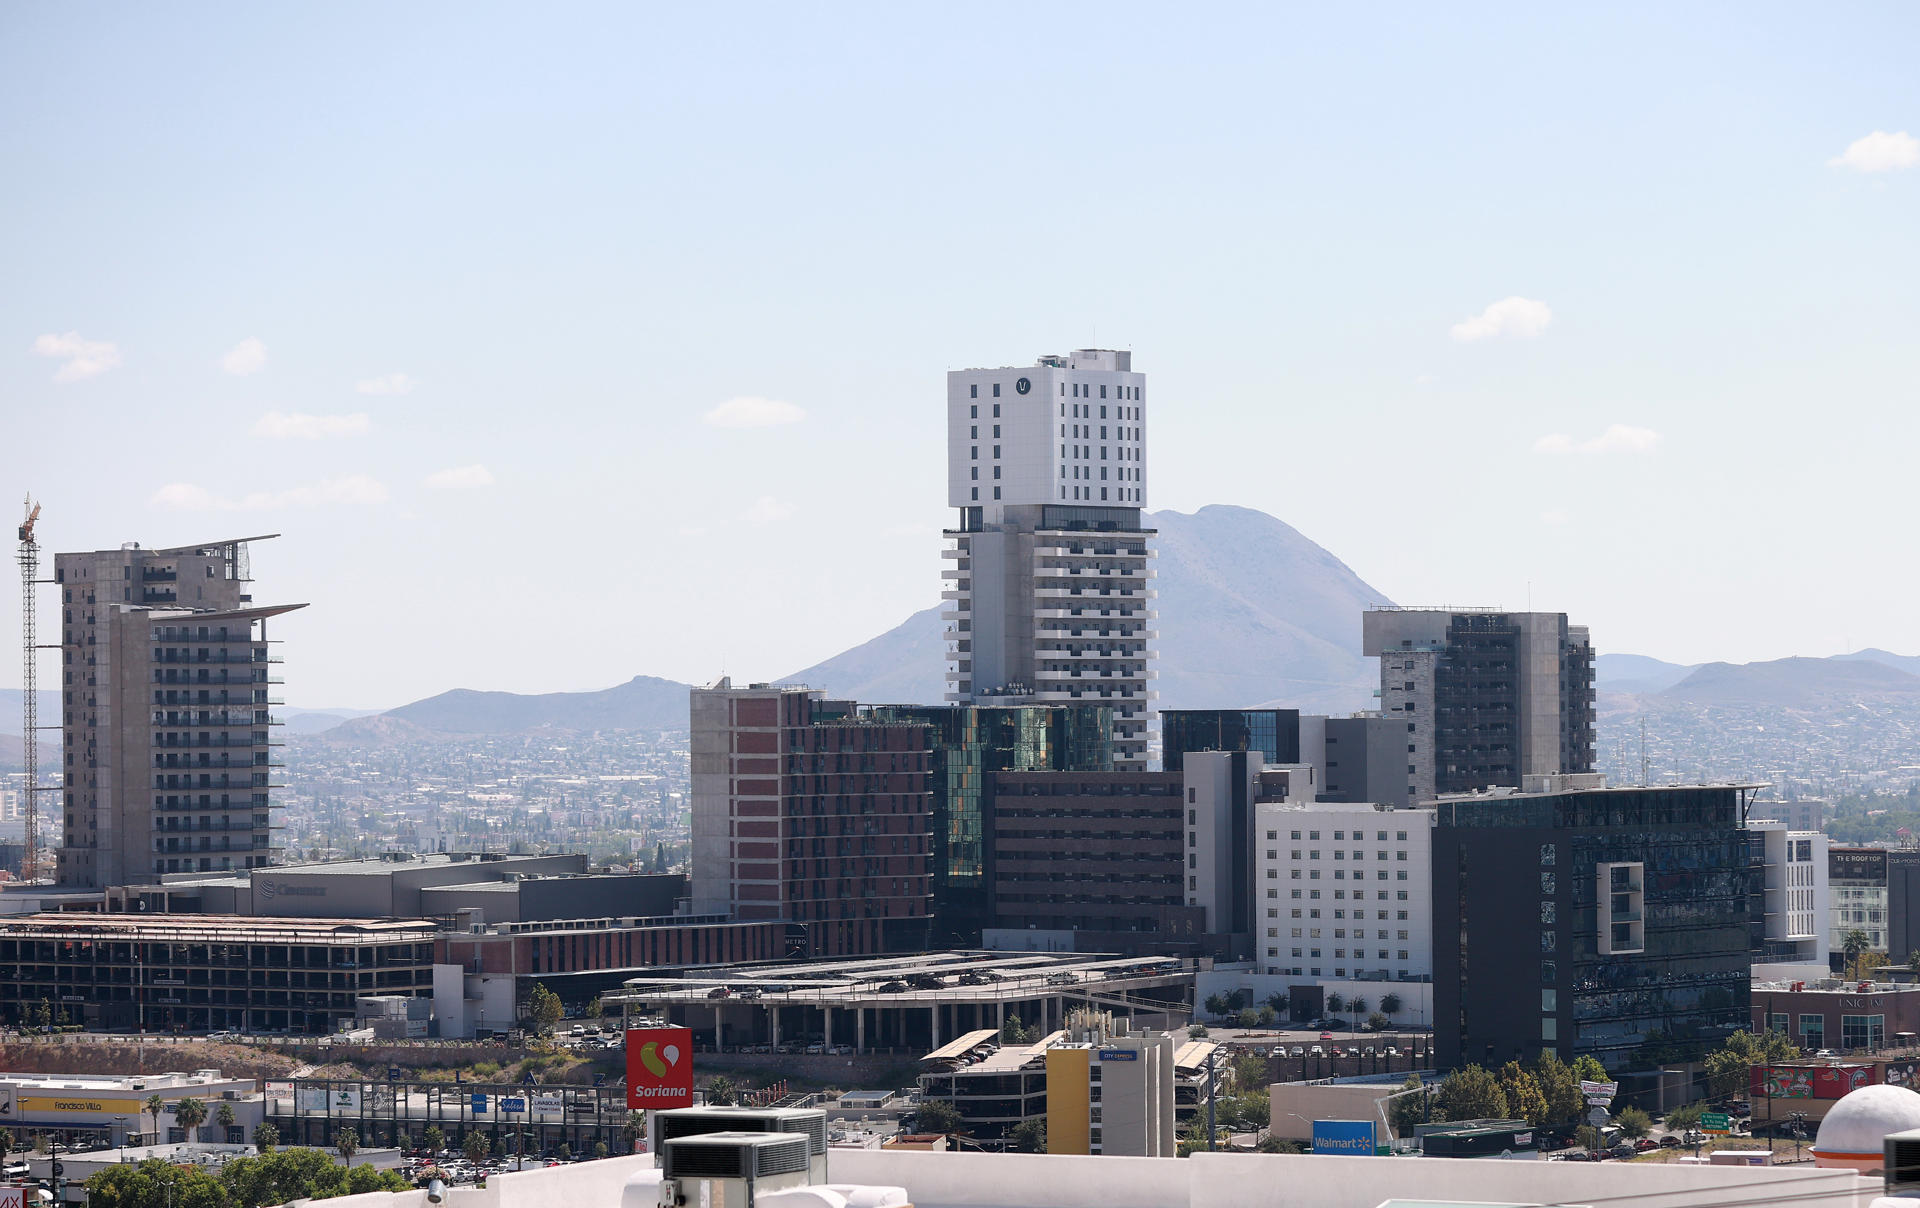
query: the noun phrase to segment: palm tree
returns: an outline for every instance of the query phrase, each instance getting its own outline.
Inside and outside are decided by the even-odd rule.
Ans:
[[[346,1166],[351,1167],[353,1157],[359,1148],[359,1140],[356,1129],[348,1127],[339,1129],[335,1136],[335,1147]]]
[[[1350,1031],[1356,1031],[1361,1016],[1365,1014],[1369,1007],[1369,1001],[1363,996],[1354,996],[1348,1004],[1351,1013],[1350,1026]]]
[[[1869,946],[1869,938],[1863,930],[1857,928],[1848,931],[1843,938],[1843,954],[1846,965],[1851,966]]]
[[[224,1141],[236,1123],[236,1117],[231,1103],[223,1101],[218,1107],[215,1114],[216,1123],[223,1129],[222,1137]]]
[[[263,1122],[255,1127],[254,1134],[254,1144],[257,1151],[262,1155],[271,1154],[279,1142],[280,1137],[277,1128],[270,1123]]]
[[[176,1125],[181,1128],[189,1143],[196,1140],[196,1130],[207,1119],[208,1111],[206,1104],[197,1098],[185,1097],[179,1101],[174,1110]]]
[[[13,1135],[9,1129],[0,1128],[0,1166],[4,1165],[7,1157],[12,1150],[14,1139]]]
[[[1330,992],[1325,995],[1324,1001],[1327,1012],[1336,1014],[1342,1011],[1346,1005],[1344,997],[1337,992]]]
[[[156,1093],[148,1097],[143,1104],[143,1110],[152,1117],[154,1140],[158,1143],[159,1123],[159,1117],[165,1109],[165,1102],[162,1096]]]
[[[1380,1010],[1390,1018],[1400,1012],[1404,1004],[1402,998],[1396,993],[1389,992],[1383,995],[1380,1001]]]

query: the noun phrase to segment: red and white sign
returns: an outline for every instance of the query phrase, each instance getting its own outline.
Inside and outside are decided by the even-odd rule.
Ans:
[[[0,1208],[25,1208],[25,1188],[21,1186],[2,1186],[0,1190]]]
[[[692,1034],[690,1027],[631,1029],[626,1032],[627,1106],[633,1110],[687,1107],[693,1104]]]

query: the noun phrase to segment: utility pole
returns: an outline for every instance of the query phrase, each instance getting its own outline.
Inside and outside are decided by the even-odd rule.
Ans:
[[[1207,1119],[1207,1151],[1212,1152],[1216,1147],[1216,1087],[1215,1060],[1218,1044],[1209,1047],[1207,1059],[1208,1098]]]

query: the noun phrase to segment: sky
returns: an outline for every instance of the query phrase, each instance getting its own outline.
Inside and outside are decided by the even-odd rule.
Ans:
[[[642,674],[694,681],[779,678],[877,634],[939,598],[945,372],[1092,346],[1129,348],[1149,383],[1149,506],[1243,505],[1287,520],[1395,601],[1557,609],[1590,626],[1598,649],[1693,662],[1920,648],[1912,469],[1920,438],[1920,7],[1909,5],[846,6],[13,4],[0,9],[0,487],[41,499],[47,551],[281,533],[253,550],[257,599],[312,605],[276,624],[295,706],[383,708],[447,689],[593,690]],[[19,584],[0,577],[0,625],[18,631]]]

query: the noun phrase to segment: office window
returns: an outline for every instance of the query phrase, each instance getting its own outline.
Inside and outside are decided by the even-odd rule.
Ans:
[[[1299,899],[1302,895],[1302,891],[1298,888],[1291,890],[1290,896],[1295,899]]]
[[[993,397],[1000,397],[1000,383],[994,383],[992,386],[992,393]],[[998,415],[997,404],[995,414]]]
[[[978,397],[978,384],[974,384],[970,386],[970,397],[974,398]],[[977,414],[977,408],[974,409],[976,416]]]

